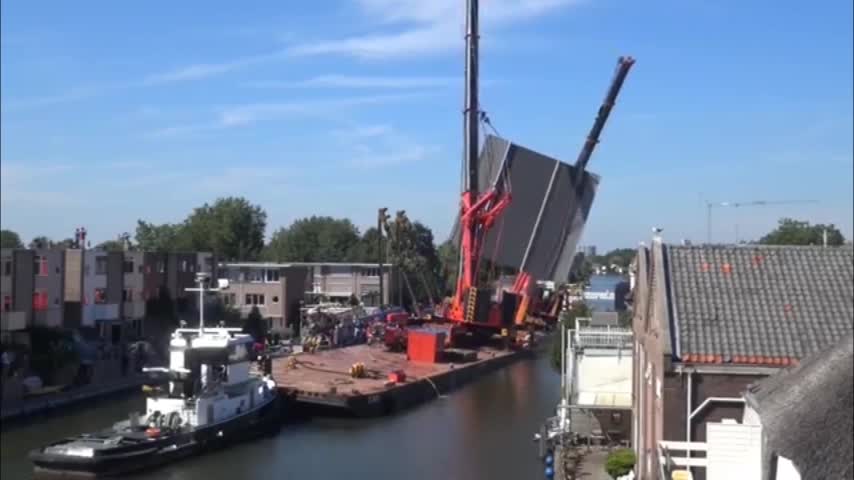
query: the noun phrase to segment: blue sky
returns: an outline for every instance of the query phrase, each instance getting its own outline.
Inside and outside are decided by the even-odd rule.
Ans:
[[[363,228],[371,224],[380,205],[403,210],[432,227],[439,238],[448,233],[458,200],[461,142],[463,0],[329,0],[309,2],[115,1],[59,2],[11,0],[2,2],[0,74],[2,101],[2,226],[20,232],[26,241],[40,233],[58,239],[72,236],[75,226],[85,225],[96,242],[133,229],[138,218],[156,222],[179,221],[194,207],[223,195],[243,195],[268,211],[269,232],[307,214],[347,216]],[[849,238],[852,233],[852,129],[852,4],[850,0],[805,1],[622,0],[483,0],[482,104],[502,136],[567,161],[575,158],[603,96],[619,54],[637,58],[589,168],[603,177],[583,241],[607,249],[649,239],[651,226],[662,226],[666,240],[705,239],[705,200],[730,201],[811,199],[815,204],[714,210],[713,237],[722,241],[755,237],[772,228],[781,215],[838,224]]]

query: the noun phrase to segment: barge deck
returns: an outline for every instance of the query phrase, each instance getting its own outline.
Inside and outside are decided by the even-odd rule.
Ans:
[[[463,363],[419,363],[408,361],[405,353],[390,352],[381,346],[358,345],[312,353],[302,353],[290,357],[273,359],[272,374],[281,392],[294,400],[298,406],[307,408],[310,413],[323,415],[368,417],[386,415],[438,397],[487,373],[507,365],[519,359],[534,356],[534,350],[501,350],[489,347],[475,349],[476,359]],[[361,378],[353,378],[350,374],[350,367],[358,362],[364,365],[365,375]],[[389,374],[398,371],[404,372],[404,381],[395,383],[389,380]],[[457,357],[464,357],[463,351],[458,353]]]

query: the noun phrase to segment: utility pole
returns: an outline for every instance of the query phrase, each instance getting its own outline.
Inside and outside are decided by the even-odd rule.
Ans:
[[[385,305],[384,286],[384,262],[383,239],[383,229],[388,217],[387,213],[387,208],[380,208],[378,212],[377,226],[378,234],[378,256],[379,278],[379,303],[381,307]]]
[[[794,200],[772,201],[758,200],[760,201],[734,202],[706,202],[707,214],[706,222],[707,236],[707,244],[712,244],[712,209],[718,207],[727,207],[736,208],[750,206],[768,206],[777,205],[800,204],[808,204],[819,203],[814,200]],[[738,235],[737,226],[736,227],[736,237]]]

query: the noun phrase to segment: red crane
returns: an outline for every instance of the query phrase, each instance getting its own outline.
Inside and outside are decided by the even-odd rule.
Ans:
[[[481,193],[478,188],[478,154],[479,136],[478,121],[481,115],[478,99],[478,79],[479,19],[478,0],[467,0],[466,25],[466,59],[464,125],[464,175],[460,214],[461,237],[459,273],[455,292],[448,307],[443,313],[444,318],[460,326],[493,330],[499,329],[506,334],[515,326],[523,324],[535,280],[524,269],[524,261],[511,292],[522,298],[510,313],[506,306],[490,302],[488,290],[477,288],[478,269],[486,232],[492,227],[512,200],[510,188],[493,188]],[[576,167],[580,173],[585,169],[629,69],[635,61],[630,57],[621,57],[613,80],[592,128],[576,162]],[[580,192],[583,184],[583,175],[578,174],[575,188],[576,192]]]

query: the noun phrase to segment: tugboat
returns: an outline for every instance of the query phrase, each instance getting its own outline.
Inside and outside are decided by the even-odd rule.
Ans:
[[[145,414],[131,413],[128,419],[100,432],[84,434],[56,442],[31,452],[30,456],[37,476],[109,477],[155,467],[171,461],[273,431],[279,424],[280,407],[276,386],[270,376],[268,361],[260,376],[250,373],[254,341],[252,336],[232,328],[204,328],[204,294],[228,288],[227,280],[219,280],[219,288],[207,288],[208,275],[201,273],[196,276],[199,287],[186,290],[200,292],[200,324],[198,329],[177,328],[170,337],[170,367],[146,368],[145,372],[159,380],[158,385],[142,387],[147,393]]]

